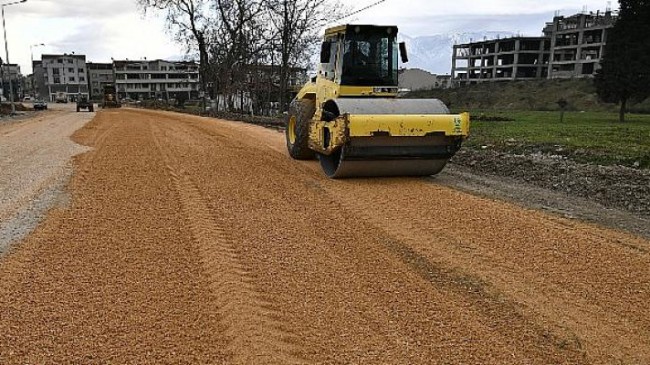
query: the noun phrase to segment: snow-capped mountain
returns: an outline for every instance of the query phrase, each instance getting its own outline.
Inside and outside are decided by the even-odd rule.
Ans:
[[[411,37],[402,33],[399,35],[400,41],[406,41],[409,58],[409,62],[400,66],[407,68],[419,68],[440,75],[448,74],[451,72],[452,54],[454,44],[460,44],[479,41],[511,37],[516,34],[509,32],[486,31],[485,32],[458,33],[450,34],[441,34],[429,36]]]

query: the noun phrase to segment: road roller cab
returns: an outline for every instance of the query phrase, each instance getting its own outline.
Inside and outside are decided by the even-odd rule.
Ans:
[[[286,140],[290,155],[296,159],[311,159],[317,156],[325,173],[332,178],[363,176],[415,176],[432,175],[439,172],[460,147],[469,132],[469,114],[452,115],[444,104],[436,99],[398,99],[398,67],[400,57],[404,63],[407,59],[405,44],[397,42],[397,26],[357,25],[343,25],[326,30],[321,49],[320,65],[317,76],[304,86],[291,103],[287,117]]]

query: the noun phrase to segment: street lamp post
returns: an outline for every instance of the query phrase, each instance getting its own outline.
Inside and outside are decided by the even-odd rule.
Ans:
[[[8,65],[10,64],[9,59],[8,48],[6,28],[5,19],[5,14],[4,7],[14,5],[26,2],[28,0],[22,0],[20,1],[15,1],[13,2],[0,4],[1,8],[4,37],[6,57],[6,64]],[[15,113],[15,105],[13,92],[13,88],[11,75],[11,71],[9,68],[9,79],[10,95],[12,114],[13,116]]]
[[[31,96],[36,96],[36,93],[34,89],[35,87],[35,79],[34,64],[33,51],[33,47],[45,46],[45,44],[44,43],[40,43],[38,44],[30,45],[30,49],[31,65],[32,70],[31,89],[33,94],[35,94]],[[39,94],[40,96],[40,91]]]

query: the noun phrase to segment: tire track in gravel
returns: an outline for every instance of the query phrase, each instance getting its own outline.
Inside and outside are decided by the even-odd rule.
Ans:
[[[511,319],[497,312],[498,318],[489,318],[476,307],[478,303],[457,290],[430,284],[389,250],[383,242],[392,239],[386,233],[361,220],[325,192],[313,189],[315,182],[324,184],[335,183],[324,178],[309,165],[296,172],[295,163],[281,153],[268,153],[266,139],[252,138],[245,132],[249,126],[162,113],[145,113],[157,116],[159,125],[179,125],[170,134],[182,148],[174,152],[173,156],[182,156],[186,169],[208,195],[213,216],[218,216],[233,235],[257,273],[267,273],[265,286],[281,305],[283,313],[293,313],[292,324],[315,352],[305,355],[317,363],[449,363],[480,359],[489,363],[580,363],[581,353],[570,346],[563,348],[542,335],[525,336],[527,329],[519,328],[507,333],[499,333],[492,328],[492,323],[509,323]]]
[[[325,186],[315,180],[305,184],[308,188],[330,197],[336,205],[340,205],[343,209],[378,231],[385,232],[385,238],[379,243],[405,265],[424,280],[440,290],[452,292],[469,299],[483,318],[485,324],[505,339],[511,339],[513,347],[519,342],[536,345],[526,348],[536,358],[548,357],[549,364],[557,362],[559,358],[551,359],[549,348],[556,348],[569,353],[584,355],[580,341],[573,335],[539,322],[526,313],[526,308],[491,287],[491,284],[464,267],[455,266],[458,262],[449,263],[442,255],[425,255],[417,250],[418,242],[446,241],[461,245],[461,239],[448,234],[442,229],[435,229],[435,235],[425,234],[417,227],[424,222],[392,216],[386,212],[396,211],[395,202],[388,199],[371,199],[365,194],[361,194],[353,189],[347,190],[350,181],[344,181],[339,184],[329,184]],[[381,179],[377,181],[382,186]],[[404,210],[398,210],[398,215]]]
[[[495,330],[512,334],[516,327],[534,329],[534,333],[546,337],[560,347],[584,351],[590,362],[606,364],[614,362],[645,363],[650,361],[650,311],[646,302],[650,289],[648,241],[639,238],[530,211],[523,211],[517,215],[506,215],[509,207],[481,198],[469,198],[485,209],[498,211],[484,216],[479,209],[473,212],[474,223],[452,218],[463,217],[454,206],[454,198],[436,206],[436,196],[449,195],[445,188],[417,180],[383,179],[371,182],[360,180],[359,189],[352,188],[349,181],[328,185],[323,190],[361,219],[387,232],[396,239],[386,242],[387,246],[424,277],[437,283],[450,282],[477,300],[488,318],[503,318],[495,313],[505,311],[514,323],[496,323]],[[584,264],[585,259],[616,257],[623,266],[603,264],[602,260]],[[503,231],[480,230],[489,221],[497,222]],[[460,202],[466,197],[463,193],[452,192]],[[411,209],[395,209],[405,203],[411,204]],[[524,235],[527,231],[537,233],[531,236]],[[503,232],[517,232],[510,237]]]
[[[200,254],[204,272],[211,287],[221,320],[228,328],[225,332],[230,339],[226,349],[232,355],[231,364],[304,364],[308,362],[295,355],[300,352],[299,341],[296,335],[290,332],[282,322],[280,313],[269,297],[264,297],[256,290],[255,277],[241,262],[238,251],[219,222],[212,214],[197,186],[175,158],[173,148],[175,141],[169,138],[164,139],[160,124],[150,124],[152,137],[165,161],[168,170],[174,182],[187,221]],[[176,138],[183,132],[175,130]]]
[[[148,138],[146,126],[134,120],[126,120],[120,112],[100,112],[94,121],[75,135],[75,140],[95,146],[90,152],[75,158],[76,173],[70,184],[72,199],[70,206],[50,212],[43,224],[0,263],[0,364],[227,364],[225,329],[214,310],[215,302],[206,294],[209,290],[202,273],[197,251],[189,237],[191,232],[173,194],[173,184],[152,141]]]
[[[152,112],[179,123],[198,133],[182,132],[188,136],[183,143],[197,148],[180,151],[186,161],[201,160],[203,164],[195,164],[191,176],[204,179],[200,183],[205,194],[230,207],[222,209],[211,203],[212,213],[228,215],[253,210],[273,221],[274,228],[257,222],[259,217],[248,215],[252,221],[241,225],[234,216],[225,226],[251,231],[254,224],[285,246],[306,245],[313,250],[291,260],[289,252],[282,252],[292,264],[313,259],[312,266],[333,265],[326,274],[353,287],[363,281],[335,276],[349,270],[348,274],[360,279],[367,268],[362,262],[377,260],[392,276],[376,273],[376,286],[385,287],[387,278],[424,295],[454,301],[445,310],[455,312],[458,304],[479,318],[480,322],[493,332],[501,349],[517,347],[518,362],[545,363],[646,363],[649,348],[647,330],[649,282],[647,267],[648,242],[628,235],[531,211],[497,201],[475,197],[419,179],[357,179],[338,181],[324,179],[316,163],[291,161],[282,151],[281,134],[241,124]],[[352,294],[380,339],[383,332],[382,322],[371,309],[363,305],[364,300],[374,301],[379,308],[392,305],[386,297],[368,295],[361,284],[359,293]],[[275,217],[240,199],[251,199],[285,214],[304,210],[302,218],[311,223],[288,228],[285,217]],[[428,284],[416,285],[403,274],[400,263]],[[355,271],[333,264],[348,260],[358,262]],[[405,325],[417,317],[411,310],[396,323]],[[479,327],[468,316],[459,322],[477,332]],[[294,242],[286,236],[291,232],[300,232],[303,242]],[[230,191],[245,195],[230,200],[219,195]],[[316,243],[321,242],[321,235],[328,238],[321,245],[329,248],[323,252]],[[423,302],[418,310],[424,312],[432,308]],[[403,312],[407,306],[402,303],[393,307]],[[309,235],[304,226],[321,232]],[[284,206],[283,199],[295,202],[293,206]],[[410,331],[407,325],[399,330],[400,335]],[[226,161],[248,156],[235,164]],[[225,169],[220,173],[209,173],[205,170]],[[270,251],[256,254],[273,258]],[[279,270],[265,263],[266,271]],[[315,259],[316,252],[329,260]],[[232,233],[244,237],[255,237],[240,234],[235,228]],[[409,340],[418,341],[425,337],[415,336]],[[230,182],[232,178],[240,179],[239,184]],[[422,299],[414,296],[409,299],[413,302]],[[431,319],[438,314],[426,312]],[[223,158],[223,163],[209,162]]]
[[[169,113],[123,109],[103,112],[79,134],[97,148],[77,160],[83,173],[73,178],[73,204],[30,237],[30,242],[0,265],[0,273],[8,279],[0,288],[0,363],[273,363],[308,362],[324,364],[447,364],[451,363],[528,364],[633,363],[644,363],[645,343],[630,339],[641,355],[632,357],[623,340],[595,351],[592,342],[605,336],[582,337],[583,332],[605,328],[601,323],[574,323],[555,311],[590,309],[574,298],[603,302],[603,315],[615,315],[617,302],[622,308],[621,322],[645,326],[646,295],[626,293],[643,287],[625,283],[622,273],[629,268],[628,281],[646,280],[638,261],[630,266],[646,243],[549,218],[506,204],[484,200],[415,179],[363,179],[335,181],[323,177],[316,163],[292,161],[282,149],[282,134],[247,125]],[[587,265],[579,259],[575,269],[565,262],[570,254],[590,248],[598,252]],[[627,264],[625,268],[601,271],[601,265]],[[540,309],[547,306],[556,312],[546,317]],[[588,280],[590,274],[614,276]],[[578,317],[587,322],[597,312]],[[615,298],[603,297],[608,289]]]

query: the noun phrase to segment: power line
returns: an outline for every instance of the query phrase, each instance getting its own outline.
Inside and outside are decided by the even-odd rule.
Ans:
[[[374,7],[386,1],[387,0],[380,0],[373,3],[360,9],[354,11],[340,18],[335,20],[335,22],[352,16],[360,13],[364,11]]]

